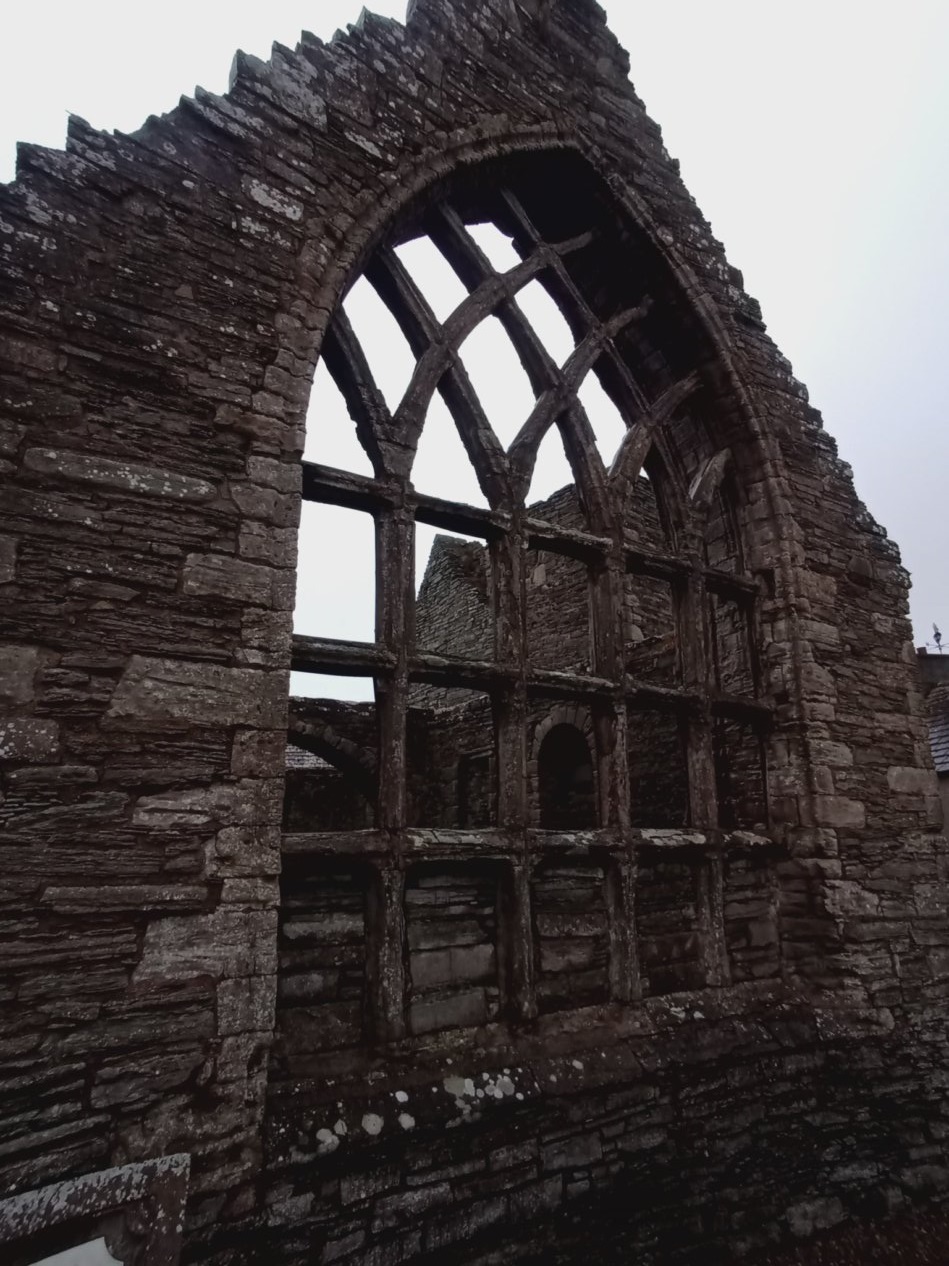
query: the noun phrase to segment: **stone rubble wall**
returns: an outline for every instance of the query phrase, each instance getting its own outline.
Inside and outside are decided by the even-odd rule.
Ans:
[[[264,63],[239,54],[227,95],[197,94],[130,136],[107,135],[71,118],[64,152],[21,146],[16,181],[0,191],[0,748],[2,1025],[0,1029],[1,1191],[18,1191],[126,1161],[189,1152],[188,1260],[393,1261],[493,1234],[511,1240],[514,1226],[629,1173],[643,1252],[688,1255],[701,1234],[741,1250],[765,1233],[805,1236],[821,1226],[945,1192],[946,968],[949,957],[945,845],[907,619],[907,580],[896,549],[857,499],[847,468],[683,184],[627,78],[629,65],[591,0],[414,0],[408,27],[371,17],[327,46],[309,36]],[[489,1073],[510,1113],[483,1127],[467,1092],[434,1094],[431,1128],[417,1136],[360,1096],[396,1096],[404,1081],[397,1051],[353,1064],[354,1081],[324,1086],[330,1112],[275,1093],[267,1124],[270,1171],[262,1176],[268,1062],[276,1005],[280,848],[290,643],[304,414],[322,334],[345,285],[395,215],[457,168],[522,151],[564,148],[587,159],[635,228],[659,246],[734,395],[731,453],[741,473],[747,564],[761,582],[758,635],[777,723],[770,742],[772,812],[786,857],[778,866],[781,999],[764,1015],[740,990],[697,994],[680,1028],[642,1029],[628,1055],[621,1038],[635,1007],[601,1025],[541,1023],[518,1058],[534,1080],[522,1103]],[[439,1052],[412,1055],[437,1087],[479,1062]],[[545,1072],[557,1049],[596,1040],[615,1079],[594,1075],[598,1052]],[[575,1096],[550,1090],[569,1066],[576,1072]],[[338,1120],[360,1147],[339,1144]],[[738,1010],[713,1023],[715,1005]]]

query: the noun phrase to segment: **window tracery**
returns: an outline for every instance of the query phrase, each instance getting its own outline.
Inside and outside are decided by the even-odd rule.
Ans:
[[[365,513],[374,520],[377,558],[376,637],[371,643],[295,635],[292,667],[299,672],[357,675],[374,682],[380,749],[374,831],[357,846],[386,872],[393,924],[377,934],[374,979],[403,994],[401,891],[410,865],[485,858],[502,863],[499,934],[523,946],[504,953],[497,1015],[524,1020],[536,1013],[531,943],[532,866],[569,826],[561,813],[531,818],[529,726],[559,699],[589,713],[593,755],[582,826],[595,830],[606,908],[628,931],[611,939],[610,998],[627,1001],[650,986],[638,965],[629,886],[638,848],[656,849],[655,831],[705,831],[710,846],[693,869],[700,930],[690,940],[708,985],[728,979],[722,936],[707,929],[723,912],[720,830],[762,824],[767,815],[763,749],[769,719],[755,660],[755,579],[746,572],[736,514],[741,495],[724,429],[717,425],[708,352],[675,327],[683,308],[654,253],[641,252],[633,268],[632,236],[595,188],[557,202],[545,197],[544,181],[515,175],[507,183],[463,185],[418,213],[374,251],[361,275],[394,320],[415,361],[398,401],[379,387],[375,365],[386,349],[364,349],[342,303],[324,339],[323,362],[341,394],[374,475],[304,461],[304,498]],[[451,843],[418,825],[409,717],[433,702],[456,708],[460,728],[482,726],[454,756],[454,809],[442,820],[460,827]],[[461,597],[488,631],[473,657],[471,639],[433,643],[429,580],[414,575],[415,533],[421,527],[464,536],[481,544],[455,551]],[[433,459],[418,460],[429,419],[439,407],[464,449],[473,481],[456,497],[448,469],[433,495]],[[481,367],[479,393],[467,369],[475,338],[493,326],[516,356],[526,392],[522,401]],[[456,305],[429,302],[430,278],[414,279],[411,265],[435,252],[465,290]],[[556,438],[572,484],[535,501],[539,460]],[[534,647],[559,610],[589,640],[585,657],[558,634],[554,657]],[[376,1000],[389,1038],[405,1033],[404,1005]],[[319,849],[343,856],[357,847],[350,835],[326,833]],[[671,969],[652,972],[657,982],[687,983]],[[654,895],[650,917],[663,923]],[[556,330],[548,341],[535,326]]]

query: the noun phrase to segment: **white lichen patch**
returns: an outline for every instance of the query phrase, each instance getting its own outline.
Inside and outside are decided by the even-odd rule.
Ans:
[[[303,204],[256,179],[245,179],[243,186],[247,194],[260,205],[292,221],[299,221],[303,214]]]
[[[333,1153],[339,1147],[340,1141],[337,1135],[331,1129],[323,1128],[317,1132],[318,1155],[327,1155]]]
[[[407,1112],[402,1112],[397,1119],[402,1129],[408,1131],[415,1127],[415,1118]]]
[[[474,1081],[470,1078],[465,1078],[458,1076],[450,1076],[445,1078],[443,1083],[446,1093],[457,1099],[462,1099],[466,1096],[474,1098],[475,1092]]]
[[[384,1124],[383,1118],[377,1114],[373,1113],[366,1113],[363,1117],[361,1122],[363,1130],[372,1137],[378,1136],[382,1131]]]

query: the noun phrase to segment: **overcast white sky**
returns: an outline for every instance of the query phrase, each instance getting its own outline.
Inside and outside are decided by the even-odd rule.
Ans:
[[[912,607],[918,643],[930,639],[933,620],[949,635],[944,491],[949,463],[949,358],[945,347],[949,324],[949,13],[947,0],[661,0],[615,0],[607,5],[611,25],[631,55],[633,81],[658,123],[691,191],[763,308],[765,319],[855,471],[858,492],[896,540],[914,577]],[[272,40],[293,46],[304,27],[325,38],[359,15],[358,0],[166,1],[148,7],[121,0],[47,0],[37,4],[0,6],[0,46],[5,54],[0,89],[0,180],[12,179],[17,139],[61,147],[69,111],[104,129],[135,130],[149,114],[165,112],[196,85],[223,92],[235,47],[266,58]],[[354,616],[322,633],[371,637],[371,586],[350,595],[344,584],[339,596]],[[376,0],[375,11],[402,19],[405,0]]]

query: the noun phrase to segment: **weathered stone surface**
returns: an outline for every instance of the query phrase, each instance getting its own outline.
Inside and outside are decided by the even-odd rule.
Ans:
[[[855,497],[850,474],[689,195],[627,78],[628,64],[592,0],[509,4],[416,0],[407,27],[366,15],[349,34],[237,61],[227,95],[202,93],[124,139],[71,120],[65,153],[22,146],[16,182],[0,190],[3,291],[0,422],[0,840],[6,881],[0,901],[0,1183],[10,1192],[172,1150],[192,1154],[186,1259],[208,1263],[499,1259],[528,1251],[595,1256],[607,1221],[621,1221],[625,1256],[725,1259],[817,1233],[846,1217],[944,1193],[949,861],[940,835],[898,554]],[[377,704],[294,707],[291,735],[308,764],[286,773],[287,696],[300,492],[375,518],[380,646],[308,645],[306,662],[324,672],[377,673]],[[624,457],[600,452],[509,296],[539,275],[622,416]],[[539,405],[523,439],[493,437],[460,370],[461,335],[496,314],[517,347]],[[401,318],[418,363],[406,406],[393,418],[337,312],[359,266]],[[377,478],[301,466],[308,389],[320,354],[344,391]],[[448,470],[436,501],[408,484],[418,431],[436,389],[449,406],[492,512],[453,503]],[[432,234],[471,292],[464,312],[439,327],[386,245]],[[580,485],[523,509],[537,450],[560,426]],[[491,220],[516,248],[514,280],[486,269],[464,226]],[[413,516],[458,535],[438,543],[417,596],[411,558]]]
[[[142,724],[172,722],[198,726],[259,725],[270,730],[280,723],[286,707],[280,688],[283,675],[143,656],[133,656],[112,696],[106,721]]]
[[[0,584],[9,584],[15,579],[16,565],[17,541],[11,537],[0,537]]]
[[[32,647],[8,645],[0,647],[0,703],[14,705],[31,703],[34,697],[34,679],[40,663],[39,651]]]
[[[59,724],[54,721],[11,718],[5,721],[0,719],[0,761],[18,761],[34,763],[52,762],[57,758],[59,749]]]
[[[215,488],[206,481],[173,472],[129,462],[119,462],[97,457],[91,457],[72,451],[33,448],[27,450],[22,460],[26,470],[119,491],[125,491],[186,502],[201,502],[215,497]]]
[[[191,554],[185,561],[183,573],[183,589],[185,593],[227,599],[240,604],[267,607],[271,602],[273,574],[269,568],[237,559],[215,555],[199,555]]]

